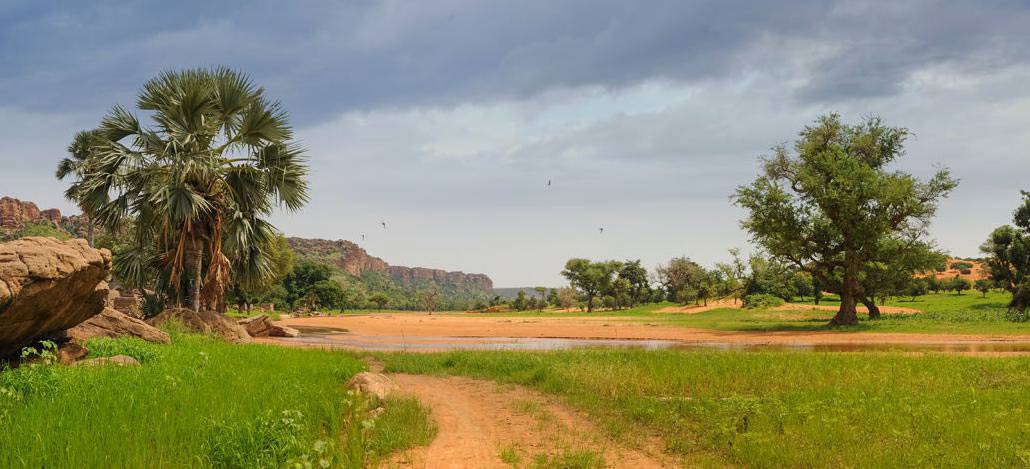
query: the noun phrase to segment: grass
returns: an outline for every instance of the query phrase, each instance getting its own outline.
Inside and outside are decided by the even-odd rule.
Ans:
[[[1024,323],[1015,323],[1006,319],[1006,309],[1011,296],[1007,292],[995,291],[984,296],[977,292],[968,292],[962,295],[950,293],[930,294],[915,298],[894,298],[886,306],[899,306],[921,310],[914,314],[886,314],[879,320],[869,320],[865,314],[860,313],[860,323],[856,326],[834,328],[838,331],[977,334],[1030,334],[1030,326]],[[663,313],[658,311],[672,303],[645,305],[619,311],[601,311],[593,313],[541,311],[488,313],[492,316],[521,317],[563,316],[582,317],[621,317],[659,325],[730,331],[772,332],[777,331],[811,331],[828,330],[827,324],[835,312],[798,307],[794,310],[719,308],[697,313]],[[830,294],[819,303],[824,306],[839,306],[839,298]],[[811,298],[807,300],[799,304],[812,304]]]
[[[816,467],[948,466],[961,467],[1027,466],[1030,462],[1030,426],[1027,406],[1030,401],[1030,357],[987,358],[932,354],[918,356],[896,353],[857,353],[694,351],[577,350],[540,353],[483,351],[433,354],[382,354],[387,371],[432,374],[454,374],[520,384],[563,397],[566,402],[587,412],[612,436],[632,443],[654,435],[664,442],[664,450],[693,466]]]
[[[70,367],[44,364],[0,372],[0,467],[283,467],[292,464],[343,467],[363,467],[389,451],[427,440],[432,431],[427,410],[410,401],[389,400],[380,418],[369,418],[365,401],[344,389],[344,382],[365,366],[351,355],[329,351],[252,345],[233,345],[203,336],[174,333],[172,345],[153,344],[134,339],[101,339],[89,341],[90,356],[130,355],[141,361],[141,366]]]

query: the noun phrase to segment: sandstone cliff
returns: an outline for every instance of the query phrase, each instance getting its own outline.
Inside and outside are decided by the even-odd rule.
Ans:
[[[348,274],[357,275],[367,271],[386,273],[396,282],[405,286],[409,286],[425,282],[451,286],[460,290],[492,291],[493,285],[492,281],[486,274],[470,274],[462,272],[449,272],[444,270],[418,267],[392,266],[380,258],[369,255],[364,249],[352,242],[344,240],[333,241],[318,239],[288,238],[289,246],[303,256],[332,264]]]
[[[52,223],[56,226],[60,226],[62,219],[61,212],[57,209],[40,210],[36,204],[32,202],[23,201],[9,197],[0,197],[0,229],[11,231],[16,231],[24,228],[26,223],[45,221]]]

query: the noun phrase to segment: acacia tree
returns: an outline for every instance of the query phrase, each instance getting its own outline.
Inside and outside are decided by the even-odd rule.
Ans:
[[[946,261],[947,257],[944,253],[937,251],[933,245],[916,237],[893,236],[885,239],[879,245],[877,258],[866,263],[865,275],[862,280],[864,294],[858,300],[866,306],[870,318],[879,318],[881,314],[874,298],[885,298],[891,295],[905,294],[915,275],[931,271]]]
[[[863,282],[869,272],[870,262],[881,259],[881,246],[889,239],[921,239],[939,203],[957,184],[946,169],[941,169],[926,183],[905,172],[888,170],[888,165],[904,154],[904,143],[909,134],[906,129],[885,126],[879,118],[872,117],[856,125],[846,125],[836,113],[819,118],[816,124],[803,129],[791,152],[783,145],[774,148],[774,156],[763,159],[763,171],[752,184],[738,187],[733,201],[750,212],[741,224],[754,240],[772,255],[812,275],[824,287],[841,295],[841,305],[830,325],[853,325],[858,323],[856,304],[867,295]]]
[[[105,228],[112,230],[131,221],[134,245],[119,257],[120,271],[137,284],[155,274],[178,298],[182,279],[186,278],[188,303],[195,312],[205,308],[224,310],[224,292],[233,283],[257,282],[269,275],[266,248],[276,234],[266,219],[276,205],[297,211],[307,200],[306,167],[302,149],[292,141],[292,130],[279,103],[266,99],[263,89],[255,86],[246,75],[226,68],[167,71],[144,85],[136,104],[154,122],[151,128],[122,106],[115,106],[95,129],[100,141],[91,143],[88,169],[76,193],[81,206]]]
[[[561,273],[569,281],[571,286],[581,292],[587,301],[588,312],[592,312],[595,298],[601,293],[608,290],[613,280],[613,274],[621,267],[619,262],[592,262],[587,259],[575,258],[567,261],[565,268]]]
[[[1005,225],[995,229],[987,240],[981,247],[981,251],[987,254],[986,267],[992,281],[1012,294],[1012,299],[1009,305],[1010,318],[1020,322],[1030,320],[1026,310],[1030,302],[1030,192],[1022,191],[1023,203],[1014,213],[1014,225]]]
[[[649,293],[650,288],[647,269],[643,266],[640,260],[627,260],[619,270],[618,277],[629,282],[630,286],[630,291],[629,295],[631,300],[630,306],[634,306],[638,303],[645,301]]]

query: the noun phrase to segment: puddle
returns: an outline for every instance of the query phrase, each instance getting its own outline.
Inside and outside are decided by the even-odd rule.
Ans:
[[[579,348],[634,348],[650,350],[709,350],[713,349],[730,350],[782,350],[828,352],[928,352],[990,354],[1030,354],[1030,343],[994,342],[970,342],[899,344],[881,343],[801,344],[762,344],[706,342],[689,342],[673,340],[639,339],[596,339],[428,336],[364,336],[350,334],[346,329],[325,327],[298,326],[301,336],[294,338],[279,338],[283,342],[304,345],[378,351],[498,350],[531,350],[540,351]]]

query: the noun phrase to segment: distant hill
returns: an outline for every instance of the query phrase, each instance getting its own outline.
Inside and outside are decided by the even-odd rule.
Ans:
[[[440,286],[450,286],[460,290],[473,290],[488,293],[493,289],[493,283],[488,275],[477,273],[468,273],[431,268],[419,267],[392,266],[380,258],[369,255],[365,250],[353,242],[345,240],[336,240],[310,239],[290,237],[288,241],[291,248],[303,258],[327,263],[350,275],[359,276],[368,271],[386,274],[403,286],[410,286],[422,283],[428,283]]]
[[[947,262],[947,269],[942,272],[936,272],[935,276],[939,279],[953,278],[957,275],[967,280],[974,281],[981,279],[987,278],[988,276],[984,269],[983,263],[979,260],[971,259],[949,258]],[[961,273],[965,269],[953,268],[964,263],[972,266],[968,268],[968,273]]]
[[[380,292],[387,294],[391,299],[391,307],[402,309],[416,309],[420,308],[419,291],[434,289],[439,293],[437,304],[439,310],[462,310],[483,308],[493,296],[493,283],[489,276],[479,273],[469,273],[432,268],[399,266],[390,265],[382,259],[368,254],[364,249],[352,241],[294,238],[288,238],[287,241],[296,254],[298,260],[307,260],[333,266],[340,274],[341,283],[359,286],[367,293]]]

